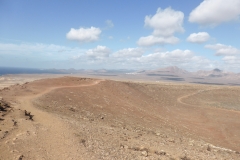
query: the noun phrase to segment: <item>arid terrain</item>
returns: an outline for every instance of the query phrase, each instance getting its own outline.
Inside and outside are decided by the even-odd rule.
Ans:
[[[207,85],[182,83],[122,81],[102,79],[74,77],[65,76],[58,78],[39,79],[34,81],[14,85],[0,89],[0,160],[66,160],[71,159],[96,160],[100,159],[119,160],[143,159],[148,160],[208,160],[212,159],[221,160],[240,159],[240,86]]]

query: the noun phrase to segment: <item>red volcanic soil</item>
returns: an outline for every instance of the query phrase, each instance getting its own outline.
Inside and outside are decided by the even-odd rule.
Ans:
[[[240,88],[238,87],[195,85],[171,83],[150,83],[126,82],[85,78],[67,77],[39,80],[21,85],[15,85],[0,91],[0,97],[2,97],[0,109],[0,159],[173,159],[240,159],[239,155],[240,147],[240,97],[239,99]]]

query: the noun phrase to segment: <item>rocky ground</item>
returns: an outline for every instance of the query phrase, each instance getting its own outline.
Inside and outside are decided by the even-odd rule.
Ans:
[[[11,159],[21,160],[28,159],[64,159],[125,159],[164,159],[168,160],[221,159],[240,159],[240,95],[240,87],[218,86],[212,86],[169,83],[149,83],[125,82],[95,79],[71,77],[61,77],[63,78],[46,79],[4,88],[0,92],[0,160]]]

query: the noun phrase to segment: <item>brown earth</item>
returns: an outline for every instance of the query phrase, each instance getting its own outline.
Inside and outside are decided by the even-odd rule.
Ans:
[[[0,91],[0,136],[0,160],[11,159],[30,159],[34,160],[39,159],[88,159],[167,159],[171,160],[214,159],[240,159],[240,87],[195,85],[190,84],[164,83],[123,82],[119,81],[72,77],[64,77],[60,78],[39,80],[21,85],[15,85]]]

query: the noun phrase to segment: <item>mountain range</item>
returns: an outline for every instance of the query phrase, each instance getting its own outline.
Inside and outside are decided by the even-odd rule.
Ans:
[[[204,70],[200,70],[195,72],[190,72],[180,68],[176,66],[171,66],[169,67],[156,69],[154,70],[128,70],[124,69],[120,70],[112,70],[102,69],[94,70],[76,69],[70,68],[72,69],[34,69],[18,68],[0,67],[0,75],[9,74],[75,74],[84,76],[97,77],[107,77],[113,79],[133,79],[137,80],[162,81],[172,81],[194,83],[206,84],[229,85],[240,85],[240,73],[229,72],[221,70],[217,68],[209,71]]]

